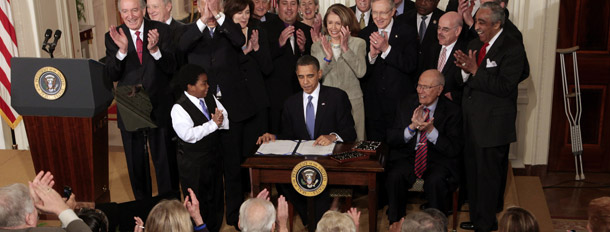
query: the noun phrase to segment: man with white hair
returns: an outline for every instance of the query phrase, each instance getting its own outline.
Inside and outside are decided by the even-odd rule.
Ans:
[[[174,19],[171,14],[172,8],[172,0],[147,0],[147,11],[148,15],[151,20],[158,21],[169,25],[171,36],[172,34],[172,43],[170,49],[175,52],[176,45],[177,45],[184,31],[185,24],[181,22]]]
[[[241,206],[239,212],[240,213],[238,225],[241,231],[246,232],[268,232],[275,231],[276,223],[278,220],[279,232],[288,232],[288,204],[285,197],[281,196],[278,198],[277,221],[276,218],[276,212],[274,206],[269,200],[269,192],[265,189],[259,193],[257,197],[246,200]]]
[[[92,231],[74,212],[55,190],[52,189],[53,182],[50,173],[44,175],[41,171],[30,185],[30,189],[23,184],[18,183],[3,187],[0,187],[0,231]],[[38,210],[52,213],[57,215],[62,224],[62,228],[40,227],[36,227],[38,223]],[[69,201],[74,202],[73,197]]]

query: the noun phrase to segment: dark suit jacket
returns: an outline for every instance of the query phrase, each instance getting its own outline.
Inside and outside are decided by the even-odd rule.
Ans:
[[[106,52],[106,60],[105,73],[110,80],[118,82],[118,86],[129,85],[137,85],[141,84],[145,91],[149,94],[153,109],[151,117],[158,126],[164,126],[169,125],[170,117],[170,112],[173,102],[170,89],[168,88],[170,75],[176,70],[176,61],[173,53],[170,49],[171,45],[171,37],[168,25],[158,22],[144,19],[144,30],[143,35],[140,35],[143,42],[143,47],[142,64],[140,64],[135,46],[128,28],[124,24],[118,27],[118,29],[123,29],[126,34],[128,41],[128,46],[127,55],[122,61],[117,59],[116,55],[119,49],[107,32],[105,36]],[[148,30],[157,29],[160,37],[158,43],[162,57],[156,61],[150,54],[147,48],[148,42]],[[119,128],[124,129],[123,121],[119,119],[118,124]]]
[[[373,15],[369,14],[368,24],[365,26],[369,26],[373,24],[374,24],[374,22],[371,16]],[[357,8],[357,6],[355,5],[353,6],[350,7],[350,8],[354,13],[355,14],[356,14]],[[359,20],[359,18],[357,14],[356,17],[357,23]]]
[[[255,114],[255,107],[252,99],[247,90],[247,82],[246,75],[240,67],[240,57],[243,53],[241,48],[245,43],[245,37],[239,25],[234,23],[231,18],[225,18],[224,23],[215,29],[213,38],[209,35],[209,30],[206,26],[203,31],[199,31],[199,29],[195,23],[188,25],[180,41],[178,49],[184,58],[189,63],[199,65],[205,69],[208,75],[208,82],[210,89],[208,94],[212,94],[216,95],[217,89],[219,85],[222,94],[222,98],[221,102],[228,111],[230,120],[238,122],[246,119]]]
[[[266,13],[265,14],[265,22],[268,21],[278,20],[279,18],[277,14],[268,12]]]
[[[375,119],[388,118],[391,123],[395,114],[396,106],[399,100],[411,93],[415,93],[415,84],[417,80],[415,73],[417,65],[417,31],[412,27],[394,19],[389,39],[389,43],[392,47],[388,56],[384,59],[379,55],[374,64],[371,65],[368,60],[368,54],[370,51],[370,34],[379,30],[375,24],[366,27],[358,35],[366,41],[367,55],[367,74],[362,83],[363,89],[366,117]]]
[[[271,74],[273,70],[273,64],[269,50],[268,37],[266,30],[261,26],[261,22],[257,19],[251,18],[248,24],[248,41],[250,40],[253,30],[258,30],[259,50],[250,52],[246,55],[240,54],[242,71],[247,74],[247,86],[251,96],[255,99],[254,103],[256,106],[257,111],[269,108],[269,100],[265,85],[265,77]]]
[[[454,64],[455,58],[453,55],[457,50],[466,51],[467,41],[459,37],[452,50],[447,52],[446,56],[449,56],[443,68],[441,71],[444,76],[445,80],[445,84],[443,90],[443,94],[451,92],[452,97],[454,103],[461,104],[462,93],[463,87],[463,80],[461,74],[461,69]],[[423,71],[430,69],[436,69],[438,66],[438,62],[442,46],[443,45],[437,44],[435,46],[431,46],[431,55],[426,57],[423,63]]]
[[[434,120],[434,126],[439,132],[436,145],[427,140],[428,150],[427,162],[431,165],[434,164],[440,165],[448,169],[455,178],[459,176],[458,159],[463,147],[462,118],[460,107],[443,96],[440,96],[433,116]],[[388,131],[388,141],[391,151],[387,160],[389,161],[407,158],[410,162],[415,163],[415,147],[417,143],[417,133],[407,142],[404,141],[404,132],[407,126],[411,124],[411,120],[414,110],[420,105],[416,94],[407,97],[400,102],[394,124]]]
[[[353,118],[351,114],[351,104],[345,92],[337,88],[324,86],[320,84],[320,90],[316,114],[314,133],[314,139],[316,139],[321,135],[327,135],[331,133],[336,133],[342,138],[344,142],[352,142],[356,140],[356,133]],[[282,115],[282,125],[281,132],[278,136],[279,139],[300,139],[309,140],[310,136],[307,130],[304,116],[303,99],[303,90],[293,95],[287,99],[284,105],[284,109]]]
[[[276,18],[277,19],[265,21],[262,27],[266,29],[268,37],[268,42],[273,62],[273,71],[266,80],[267,90],[269,94],[270,104],[271,108],[281,109],[286,99],[293,94],[301,90],[296,77],[296,60],[303,55],[309,55],[312,42],[310,31],[311,27],[297,21],[293,24],[295,28],[295,53],[293,53],[289,38],[283,47],[279,47],[279,38],[281,33],[285,28],[284,22],[280,19]],[[301,52],[298,47],[296,40],[296,30],[301,29],[304,33],[306,38],[305,51]]]
[[[402,14],[406,13],[411,10],[414,9],[415,9],[415,3],[411,0],[403,0],[404,4],[404,6]],[[397,12],[396,10],[396,14],[399,14],[398,10]],[[395,17],[399,16],[400,15],[395,15]],[[398,8],[398,5],[396,5],[396,8]]]
[[[172,41],[171,48],[173,52],[175,52],[179,43],[181,37],[184,32],[186,25],[183,23],[172,18],[172,19],[169,25],[171,36],[172,34]]]
[[[524,71],[525,50],[522,43],[506,33],[502,32],[486,54],[475,75],[471,75],[465,83],[464,92],[462,102],[464,118],[470,138],[480,147],[491,147],[503,145],[516,141],[516,132],[515,125],[517,109],[518,84],[521,80],[521,76]],[[469,50],[480,50],[483,44],[479,39],[470,41],[468,46]]]
[[[445,13],[437,7],[432,13],[430,20],[425,31],[423,42],[418,34],[418,40],[420,43],[418,47],[418,59],[417,78],[424,70],[423,61],[431,58],[429,57],[434,56],[430,48],[431,48],[438,44],[437,30],[440,17]],[[404,14],[397,17],[397,21],[402,21],[407,24],[412,26],[414,28],[419,28],[419,25],[417,23],[417,9],[412,9]]]

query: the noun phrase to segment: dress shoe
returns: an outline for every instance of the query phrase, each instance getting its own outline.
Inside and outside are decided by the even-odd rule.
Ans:
[[[476,227],[475,226],[472,222],[464,222],[460,223],[460,228],[466,230],[475,230]]]

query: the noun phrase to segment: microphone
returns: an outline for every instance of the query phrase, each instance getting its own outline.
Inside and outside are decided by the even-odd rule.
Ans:
[[[49,52],[51,56],[52,59],[53,57],[53,53],[57,45],[57,42],[61,36],[62,32],[58,29],[57,29],[54,34],[54,40],[49,46]]]
[[[52,30],[51,29],[47,29],[44,35],[45,37],[45,38],[42,44],[42,50],[47,51],[45,52],[49,52],[47,48],[48,42],[48,41],[50,38],[52,34]]]

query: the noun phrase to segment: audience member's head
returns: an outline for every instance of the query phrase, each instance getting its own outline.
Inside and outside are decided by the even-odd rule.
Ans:
[[[296,73],[299,83],[301,87],[305,93],[310,94],[317,89],[320,80],[322,76],[322,70],[319,69],[319,63],[317,59],[308,55],[306,55],[301,57],[297,60],[297,64]]]
[[[169,20],[171,16],[172,4],[171,0],[147,0],[146,5],[147,12],[151,20],[159,21],[160,22],[165,23]]]
[[[356,228],[355,224],[352,218],[348,214],[344,213],[336,212],[338,211],[329,210],[324,214],[320,220],[317,225],[316,232],[355,232]]]
[[[440,45],[447,46],[457,41],[461,32],[462,27],[463,23],[462,16],[455,12],[451,11],[444,14],[439,20],[437,31],[437,35]]]
[[[145,14],[146,4],[144,0],[118,0],[117,4],[120,15],[123,21],[128,28],[132,30],[139,30],[143,22],[144,14]]]
[[[475,24],[475,29],[479,37],[480,41],[486,43],[490,42],[493,37],[501,30],[504,24],[505,18],[505,13],[503,8],[498,4],[494,2],[488,2],[483,4],[482,4],[476,15]]]
[[[224,12],[227,18],[233,19],[233,22],[240,25],[242,29],[247,27],[249,20],[251,16],[252,9],[254,8],[254,4],[252,0],[226,0],[223,5],[224,5]]]
[[[594,232],[610,232],[610,197],[599,197],[601,198],[593,199],[589,204],[588,209],[588,213],[589,219],[587,227],[589,231]]]
[[[435,102],[436,102],[441,93],[442,93],[445,82],[444,77],[442,73],[435,69],[429,69],[421,74],[416,88],[418,95],[419,99],[419,103],[424,105],[429,106]]]
[[[299,5],[297,4],[299,4],[298,0],[279,0],[278,3],[278,15],[279,17],[283,22],[291,25],[296,21],[297,17],[297,13]]]
[[[401,228],[401,232],[444,232],[447,230],[443,226],[439,221],[435,219],[427,213],[421,212],[414,212],[407,215],[404,220]]]
[[[193,227],[189,213],[185,207],[177,200],[162,200],[151,210],[146,220],[146,232],[164,232],[168,231],[179,232],[193,232]]]
[[[448,221],[447,217],[444,213],[437,209],[433,208],[426,208],[426,209],[421,212],[423,212],[428,214],[431,216],[441,224],[446,229],[448,226]]]
[[[345,26],[349,28],[351,34],[356,36],[360,28],[360,27],[352,10],[348,8],[342,4],[333,4],[327,9],[326,14],[323,19],[324,32],[332,38],[340,39],[341,32],[341,28]]]
[[[205,70],[201,67],[197,65],[193,64],[187,64],[182,66],[180,70],[174,75],[173,84],[182,91],[185,91],[189,94],[198,98],[204,98],[207,94],[209,86],[207,80],[207,75]]]
[[[253,3],[254,3],[254,7],[252,11],[251,12],[252,17],[260,20],[269,10],[270,8],[270,0],[254,0]]]
[[[274,230],[275,226],[276,214],[275,209],[273,205],[270,201],[258,198],[251,198],[242,203],[239,213],[239,220],[238,224],[242,232],[270,232]]]
[[[375,24],[377,25],[379,29],[385,29],[389,25],[392,20],[396,10],[394,1],[390,0],[372,0],[371,11],[371,15]]]
[[[79,218],[83,220],[89,227],[94,232],[108,232],[109,223],[106,214],[100,210],[96,209],[86,208],[82,208],[77,214]]]
[[[360,9],[360,12],[366,12],[370,10],[371,8],[371,0],[356,0],[356,6],[359,11]]]
[[[528,211],[522,208],[518,207],[512,207],[507,209],[498,224],[499,232],[538,232],[539,228],[538,224],[534,216]]]
[[[427,15],[433,12],[438,6],[439,0],[416,0],[415,3],[415,8],[418,14],[423,15]]]
[[[18,229],[22,228],[35,227],[38,221],[38,215],[29,191],[28,187],[22,184],[13,184],[5,187],[0,187],[0,229]]]

